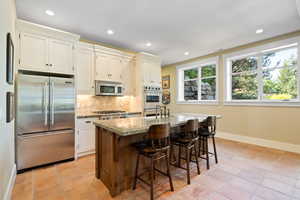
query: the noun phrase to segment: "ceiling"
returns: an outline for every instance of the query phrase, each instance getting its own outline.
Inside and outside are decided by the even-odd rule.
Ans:
[[[141,51],[153,53],[161,56],[163,60],[163,64],[168,64],[207,54],[221,49],[225,49],[255,41],[294,31],[300,29],[300,18],[298,14],[295,0],[90,0],[86,1],[80,0],[16,0],[17,12],[19,18],[60,29],[79,34],[86,39],[102,42],[136,51]],[[48,9],[55,12],[55,16],[49,16],[44,13]],[[255,31],[261,27],[265,31],[261,34],[256,34]],[[111,28],[116,34],[109,35],[105,32]],[[146,42],[151,42],[153,46],[147,47]],[[186,51],[190,52],[189,55],[183,55]]]

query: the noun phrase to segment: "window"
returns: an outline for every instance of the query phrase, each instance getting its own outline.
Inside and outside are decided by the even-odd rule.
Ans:
[[[275,46],[271,48],[261,48],[257,51],[253,53],[249,52],[244,56],[227,56],[226,61],[226,101],[235,102],[233,101],[240,102],[246,101],[253,102],[299,102],[299,88],[298,57],[298,44],[296,43],[284,44],[286,45]]]
[[[190,66],[186,66],[177,68],[178,85],[177,90],[178,88],[178,102],[190,102],[188,103],[196,102],[194,103],[201,102],[215,102],[217,98],[217,62],[215,58],[214,61],[208,62],[194,63]]]

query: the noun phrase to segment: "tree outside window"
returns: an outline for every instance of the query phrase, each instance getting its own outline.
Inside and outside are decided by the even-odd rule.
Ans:
[[[231,70],[231,100],[263,100],[267,101],[284,100],[286,101],[298,99],[297,72],[297,67],[298,51],[297,47],[293,46],[291,47],[277,48],[276,50],[264,51],[255,55],[249,56],[243,58],[231,60],[230,64]]]

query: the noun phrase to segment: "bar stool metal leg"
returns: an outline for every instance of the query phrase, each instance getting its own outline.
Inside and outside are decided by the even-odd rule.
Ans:
[[[208,142],[208,137],[205,137],[205,145],[206,157],[207,165],[207,169],[210,169],[209,159],[209,155]]]
[[[169,179],[169,180],[171,191],[174,191],[173,182],[172,184],[172,179],[170,171],[170,166],[169,157],[170,155],[167,151],[166,162],[167,168],[167,172]]]
[[[180,169],[181,165],[181,146],[177,147],[179,148],[178,151],[178,166]]]
[[[200,170],[198,158],[196,148],[196,146],[193,147],[193,148],[195,155],[194,153],[197,167],[197,171],[199,175],[200,174]]]
[[[135,172],[135,176],[133,186],[133,190],[137,189],[136,188],[137,181],[138,177],[138,171],[139,165],[140,153],[137,154],[137,159]]]
[[[150,178],[150,199],[153,200],[154,198],[154,160],[155,159],[151,158],[151,163]]]
[[[186,149],[186,161],[187,175],[187,183],[190,184],[190,150],[188,146]]]
[[[214,153],[216,165],[218,162],[217,153],[216,149],[215,138],[213,134],[212,138],[213,142]]]

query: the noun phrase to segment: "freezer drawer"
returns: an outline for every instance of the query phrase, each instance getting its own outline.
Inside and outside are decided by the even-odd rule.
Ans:
[[[17,136],[17,169],[20,170],[33,167],[50,163],[67,159],[74,158],[74,130],[69,130],[65,131],[48,132],[39,134],[34,134],[22,136]]]

